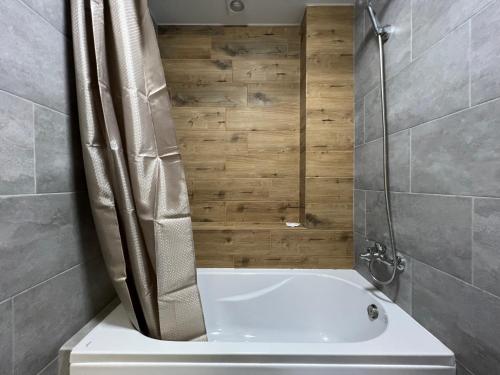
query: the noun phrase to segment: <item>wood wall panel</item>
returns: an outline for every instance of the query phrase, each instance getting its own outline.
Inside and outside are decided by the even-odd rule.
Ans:
[[[305,144],[302,154],[305,161],[305,183],[303,192],[304,208],[303,220],[306,226],[314,228],[352,229],[352,219],[353,131],[353,69],[352,46],[352,7],[308,7],[304,21],[303,68],[303,83],[304,97],[302,122]]]
[[[300,127],[301,34],[300,27],[229,27],[207,26],[166,26],[159,29],[159,44],[172,103],[172,113],[177,129],[178,142],[185,166],[192,213],[197,262],[201,267],[304,267],[323,268],[351,266],[352,234],[347,230],[287,228],[284,221],[298,221],[301,207],[305,207],[301,201],[299,187],[307,182],[299,180],[302,135]],[[339,130],[338,134],[319,133],[310,139],[311,149],[317,152],[347,150],[352,139]],[[335,204],[346,206],[346,201],[341,199],[350,181],[337,178],[333,180],[324,179],[324,183],[332,183],[334,187],[320,186],[316,181],[307,183],[312,191],[317,191],[318,198],[335,196]],[[344,111],[342,104],[344,87],[335,87],[336,81],[321,81],[324,77],[319,77],[317,85],[309,87],[309,91],[328,99],[333,98]],[[316,71],[325,66],[336,66],[338,59],[312,57]],[[349,70],[339,71],[348,83]],[[345,119],[348,115],[342,115],[338,122],[349,123]],[[327,212],[319,220],[331,220]],[[325,168],[324,163],[319,163],[317,169]],[[331,93],[330,88],[336,88],[337,94]],[[332,137],[328,143],[322,136]]]
[[[232,60],[212,60],[208,59],[204,60],[198,59],[164,59],[163,64],[166,80],[170,83],[200,83],[231,82],[233,81],[233,77]]]
[[[233,78],[235,82],[255,83],[276,82],[299,82],[300,66],[299,61],[294,59],[286,60],[233,60]]]
[[[312,7],[307,8],[303,24],[302,67],[302,94],[301,113],[302,145],[301,154],[303,165],[302,175],[304,179],[301,197],[304,203],[302,218],[306,227],[316,229],[345,231],[351,234],[352,228],[353,151],[353,85],[352,26],[353,16],[351,7]],[[351,247],[349,255],[353,253]]]
[[[273,82],[271,83],[256,83],[248,84],[248,105],[251,107],[282,107],[294,112],[297,119],[297,130],[298,128],[298,120],[300,99],[299,94],[299,83],[279,83]]]
[[[191,131],[202,130],[200,131],[213,130],[226,130],[226,108],[222,107],[195,108],[191,107],[173,107],[171,111],[173,119],[175,123],[177,131],[187,130]]]
[[[297,131],[297,113],[286,108],[227,108],[226,128],[229,130],[264,131]]]
[[[210,59],[211,55],[211,37],[205,35],[193,33],[192,35],[187,34],[166,32],[158,37],[158,42],[161,55],[163,59]]]
[[[176,107],[229,107],[246,106],[247,102],[247,86],[243,84],[221,82],[217,83],[202,84],[192,83],[173,83],[169,84],[169,88],[171,97],[172,105]]]

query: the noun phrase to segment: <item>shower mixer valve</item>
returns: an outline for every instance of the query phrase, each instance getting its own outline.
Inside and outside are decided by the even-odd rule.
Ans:
[[[401,256],[397,255],[395,260],[391,258],[387,255],[387,249],[384,245],[380,243],[375,241],[373,245],[367,248],[365,253],[359,255],[360,259],[371,264],[374,262],[382,263],[390,267],[396,267],[399,272],[404,272],[406,265],[405,260]]]

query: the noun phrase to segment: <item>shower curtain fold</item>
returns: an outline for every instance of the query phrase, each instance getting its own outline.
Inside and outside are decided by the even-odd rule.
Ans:
[[[105,262],[117,293],[134,326],[148,336],[165,340],[206,340],[204,320],[197,283],[193,240],[187,187],[170,110],[170,103],[154,29],[146,0],[71,0],[71,13],[80,129],[88,191],[99,240]]]

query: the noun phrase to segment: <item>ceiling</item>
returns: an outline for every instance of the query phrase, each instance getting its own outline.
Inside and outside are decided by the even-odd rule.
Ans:
[[[300,24],[303,14],[306,5],[330,5],[334,4],[343,5],[352,5],[354,0],[255,0],[243,0],[246,9],[240,13],[230,13],[227,8],[226,0],[149,0],[152,15],[157,24],[186,25],[283,25]]]

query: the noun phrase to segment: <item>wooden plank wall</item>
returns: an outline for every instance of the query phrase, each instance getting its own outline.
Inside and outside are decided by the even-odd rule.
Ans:
[[[302,109],[301,126],[305,135],[305,145],[302,151],[305,159],[305,171],[301,171],[305,181],[303,194],[305,207],[304,220],[306,227],[352,231],[353,149],[353,8],[347,6],[307,7],[303,23],[303,78],[302,95],[305,99]]]
[[[285,228],[284,221],[299,221],[300,201],[299,191],[300,133],[300,27],[247,27],[159,26],[159,43],[166,77],[172,100],[172,112],[177,128],[177,136],[186,170],[194,227],[194,235],[198,265],[206,267],[295,267],[312,268],[351,267],[352,235],[349,231],[294,229]]]

